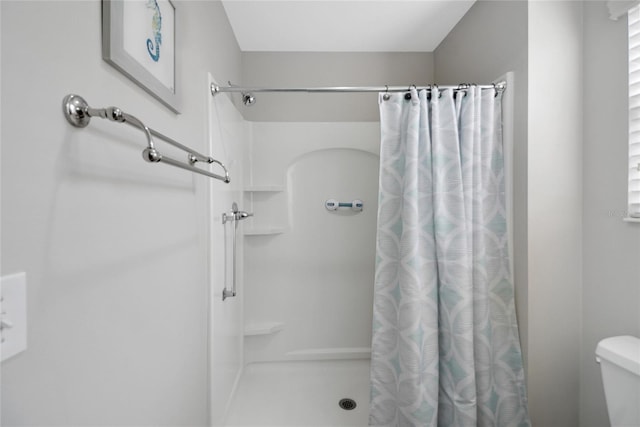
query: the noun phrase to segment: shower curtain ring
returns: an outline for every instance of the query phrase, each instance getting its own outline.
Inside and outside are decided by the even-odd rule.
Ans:
[[[388,85],[385,85],[385,92],[383,96],[383,100],[386,101],[390,99],[390,94],[388,93],[389,89]]]
[[[437,84],[433,84],[434,88],[438,91],[438,98],[439,100],[442,96],[442,92],[439,90],[439,86]]]
[[[458,86],[457,92],[463,93],[461,94],[463,95],[461,96],[466,97],[467,93],[467,89],[471,88],[469,83],[460,83]]]
[[[407,89],[409,92],[405,94],[405,100],[410,100],[412,97],[410,91],[412,87],[417,90],[417,88],[415,84],[411,84],[413,85],[410,85],[408,89]]]

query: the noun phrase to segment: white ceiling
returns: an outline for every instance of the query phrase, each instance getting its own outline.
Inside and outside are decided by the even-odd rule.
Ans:
[[[432,52],[470,8],[476,0],[329,0],[289,0],[283,1],[261,0],[222,0],[223,4],[241,50],[246,51],[315,52]]]

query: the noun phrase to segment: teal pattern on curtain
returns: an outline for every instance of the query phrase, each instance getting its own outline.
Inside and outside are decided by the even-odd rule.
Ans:
[[[411,100],[406,100],[404,94],[380,94],[381,132],[380,174],[371,371],[371,395],[370,426],[502,427],[529,426],[523,366],[516,320],[513,285],[510,274],[505,199],[505,184],[501,121],[501,95],[494,89],[481,89],[471,86],[463,97],[452,89],[427,91],[411,89]]]

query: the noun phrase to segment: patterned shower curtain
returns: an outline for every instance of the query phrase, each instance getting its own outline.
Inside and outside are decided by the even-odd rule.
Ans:
[[[522,359],[516,321],[513,284],[510,278],[504,190],[504,169],[501,128],[501,96],[493,89],[482,89],[472,86],[463,94],[450,89],[418,92],[412,88],[410,100],[403,94],[380,94],[381,144],[379,199],[372,349],[370,426],[504,427],[529,425]]]

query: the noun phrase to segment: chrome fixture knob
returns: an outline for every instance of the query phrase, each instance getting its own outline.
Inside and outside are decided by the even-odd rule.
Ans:
[[[235,219],[238,220],[242,220],[254,215],[253,213],[249,213],[244,211],[239,211],[235,213]]]
[[[255,97],[250,93],[242,93],[242,100],[245,106],[252,106],[256,101]]]

